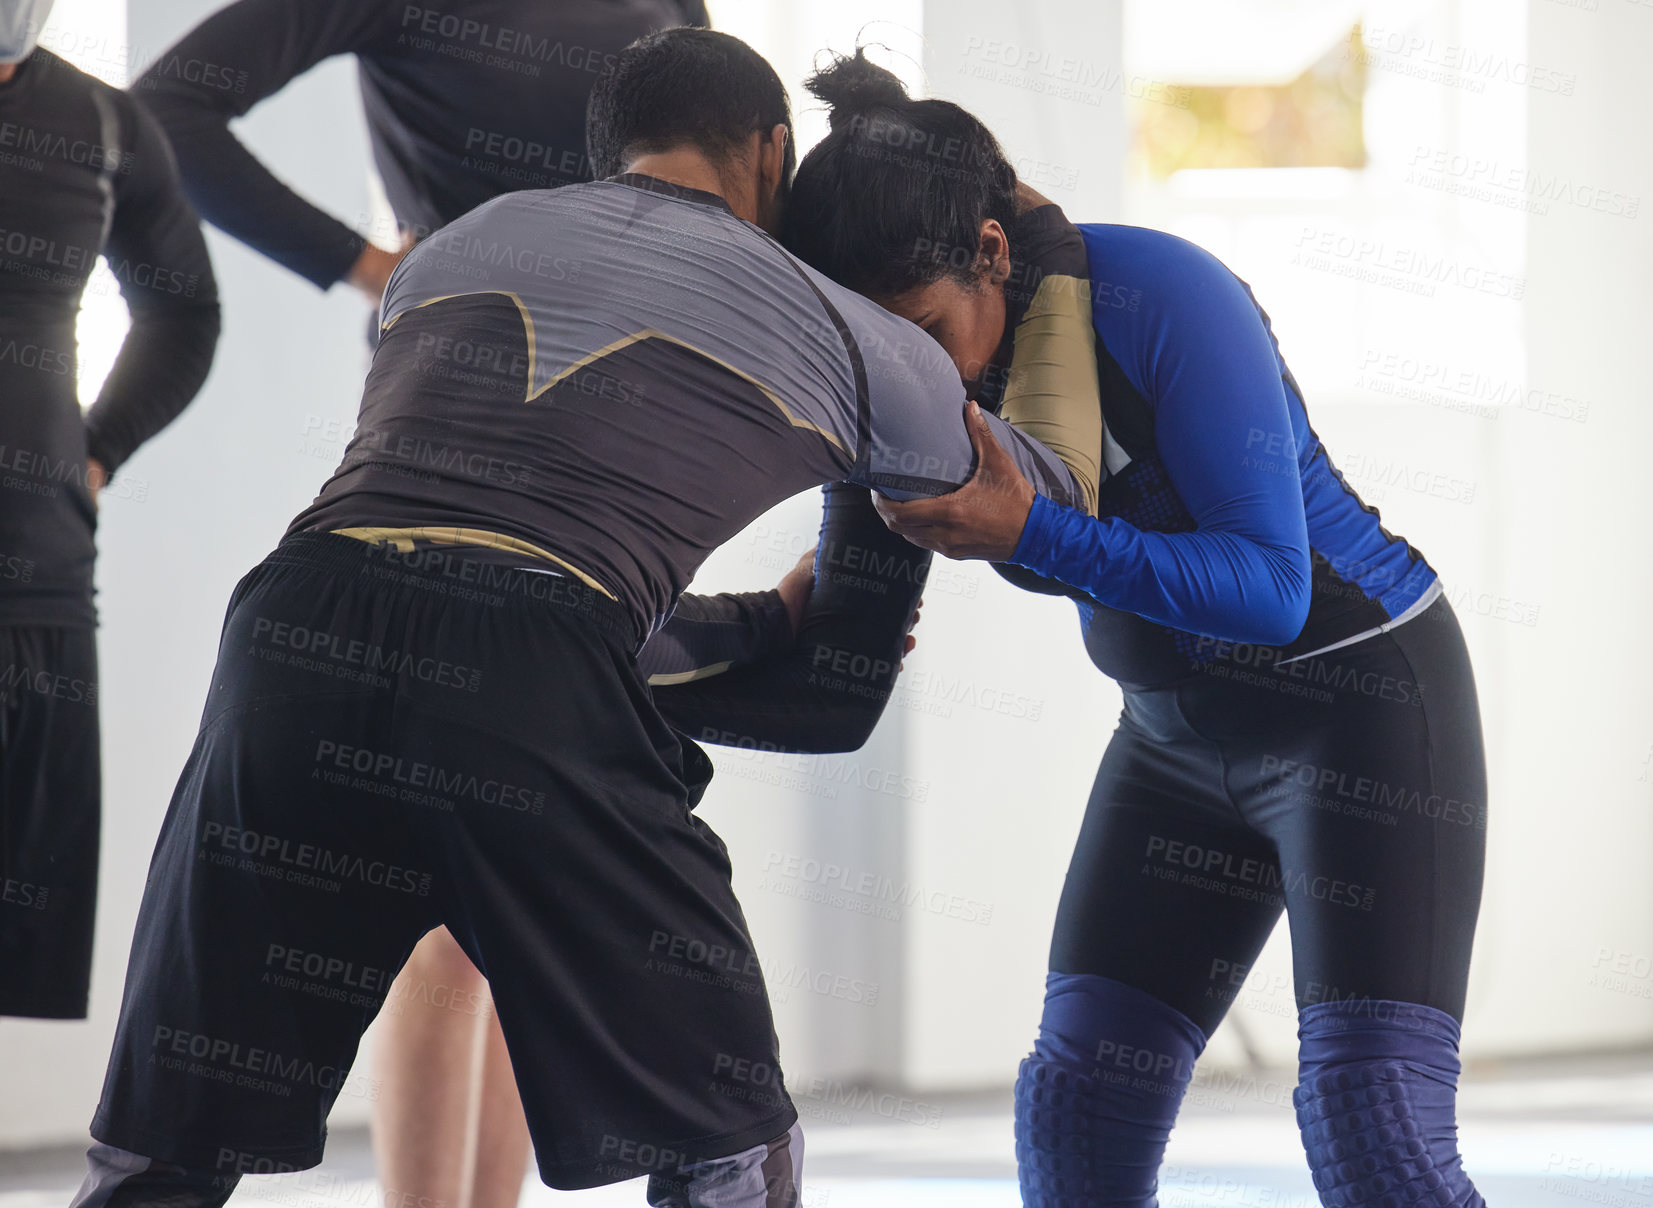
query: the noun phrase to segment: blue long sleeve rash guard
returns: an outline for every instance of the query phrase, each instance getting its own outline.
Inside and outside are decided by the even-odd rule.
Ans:
[[[1087,643],[1100,668],[1130,683],[1160,682],[1186,672],[1218,643],[1248,643],[1280,648],[1281,657],[1301,656],[1394,621],[1438,593],[1433,570],[1403,539],[1392,536],[1337,472],[1311,426],[1301,397],[1264,314],[1246,285],[1213,256],[1187,241],[1150,229],[1111,225],[1082,225],[1090,271],[1103,411],[1105,480],[1096,518],[1039,497],[1011,562],[1082,590]]]

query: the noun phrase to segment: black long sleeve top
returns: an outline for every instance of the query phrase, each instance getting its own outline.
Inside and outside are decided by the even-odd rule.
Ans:
[[[88,455],[114,474],[137,447],[175,418],[196,394],[211,365],[220,326],[215,282],[198,221],[184,197],[165,135],[130,97],[38,47],[0,90],[0,623],[91,626],[95,512],[85,473]],[[83,291],[100,255],[105,256],[131,313],[131,328],[94,405],[83,415],[77,392],[76,323]]]
[[[155,60],[133,87],[171,136],[190,200],[209,222],[324,289],[342,278],[366,246],[365,221],[345,223],[290,190],[231,133],[230,123],[325,59],[345,53],[356,56],[373,157],[400,228],[422,238],[492,197],[518,189],[549,188],[591,179],[584,134],[587,97],[596,79],[622,48],[643,34],[678,24],[708,24],[703,0],[237,0],[204,21]]]

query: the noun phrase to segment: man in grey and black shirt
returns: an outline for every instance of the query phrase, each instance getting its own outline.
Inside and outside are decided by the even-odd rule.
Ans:
[[[520,189],[548,189],[591,180],[583,123],[590,89],[627,43],[664,27],[707,24],[704,0],[233,0],[200,22],[150,63],[132,89],[163,125],[175,148],[186,190],[206,221],[321,289],[348,283],[377,305],[401,250],[494,197]],[[422,1000],[420,985],[444,985],[485,1004],[489,988],[442,928],[428,934],[404,968],[397,991],[402,1009],[381,1027],[374,1068],[385,1089],[373,1105],[373,1140],[382,1182],[412,1196],[485,1208],[507,1208],[517,1202],[528,1159],[528,1139],[497,1020],[486,1005],[473,1017]],[[238,137],[235,124],[324,61],[347,56],[354,62],[373,163],[394,219],[394,250],[364,239],[361,218],[345,219],[284,184],[260,158],[257,142]],[[786,628],[785,612],[757,598],[708,600],[719,623],[737,651]],[[445,1087],[471,1086],[471,1095],[454,1095]]]
[[[629,47],[593,96],[590,145],[613,180],[497,198],[420,244],[393,275],[356,435],[339,469],[278,548],[236,588],[201,731],[156,848],[80,1205],[221,1204],[242,1172],[305,1168],[320,1162],[324,1119],[388,982],[424,931],[445,924],[489,980],[516,1072],[542,1179],[555,1188],[587,1187],[647,1174],[654,1205],[794,1208],[802,1153],[763,987],[721,841],[691,812],[705,781],[655,707],[635,657],[706,555],[770,506],[810,486],[844,478],[901,497],[944,493],[970,478],[974,460],[957,369],[929,336],[795,261],[771,237],[791,168],[786,94],[767,62],[727,35],[677,28]],[[1036,488],[1065,503],[1078,496],[1070,471],[1044,447],[993,420],[997,439]],[[374,652],[372,673],[314,653]],[[422,676],[432,659],[464,674]]]
[[[969,479],[974,455],[962,418],[963,389],[952,361],[907,322],[796,261],[718,193],[635,171],[590,185],[509,195],[479,208],[417,247],[391,279],[383,307],[384,334],[365,387],[358,428],[338,470],[291,532],[341,531],[367,539],[480,543],[523,565],[554,566],[621,603],[640,636],[664,621],[700,561],[764,510],[823,481],[848,480],[897,499],[943,493]],[[993,418],[999,438],[1046,494],[1068,491],[1068,471],[1050,451]]]

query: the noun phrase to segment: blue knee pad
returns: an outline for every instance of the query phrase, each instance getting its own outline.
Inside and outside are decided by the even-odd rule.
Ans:
[[[1043,1017],[1034,1053],[1022,1062],[1015,1090],[1016,1155],[1024,1208],[1089,1208],[1106,1205],[1122,1208],[1155,1208],[1157,1172],[1184,1093],[1207,1038],[1188,1018],[1145,992],[1101,976],[1051,973],[1048,977]]]
[[[1294,1098],[1299,1126],[1316,1187],[1326,1208],[1486,1208],[1462,1166],[1456,1143],[1455,1095],[1460,1066],[1458,1058],[1459,1024],[1449,1015],[1428,1006],[1383,1000],[1312,1004],[1300,1012],[1300,1079]]]

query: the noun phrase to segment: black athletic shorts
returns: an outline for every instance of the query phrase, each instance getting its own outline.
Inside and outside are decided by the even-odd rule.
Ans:
[[[622,608],[571,578],[512,567],[457,547],[400,553],[331,534],[294,534],[242,581],[233,595],[202,725],[157,843],[133,944],[118,1032],[92,1133],[98,1140],[157,1159],[226,1174],[308,1168],[321,1160],[327,1112],[340,1094],[375,1097],[376,1085],[350,1068],[361,1033],[378,1011],[404,1009],[388,992],[423,933],[445,924],[488,980],[519,1084],[542,1179],[553,1188],[585,1188],[733,1154],[784,1134],[797,1115],[778,1083],[775,1035],[762,977],[731,883],[726,847],[691,811],[710,774],[705,754],[672,734],[633,665],[636,640]],[[416,985],[405,993],[447,1005],[444,987]]]
[[[81,627],[0,626],[0,1015],[79,1020],[86,1017],[95,918],[100,822],[100,777],[95,630]]]
[[[1486,774],[1476,688],[1463,637],[1449,604],[1441,598],[1417,617],[1386,633],[1294,663],[1276,663],[1267,648],[1223,645],[1205,671],[1170,686],[1126,692],[1124,714],[1100,766],[1058,910],[1050,967],[1057,972],[1104,975],[1150,993],[1212,1033],[1245,984],[1255,1007],[1288,1016],[1307,1004],[1329,1001],[1391,1000],[1425,1004],[1461,1019],[1482,883],[1488,816]],[[1290,922],[1294,984],[1274,985],[1246,976],[1282,912]]]

